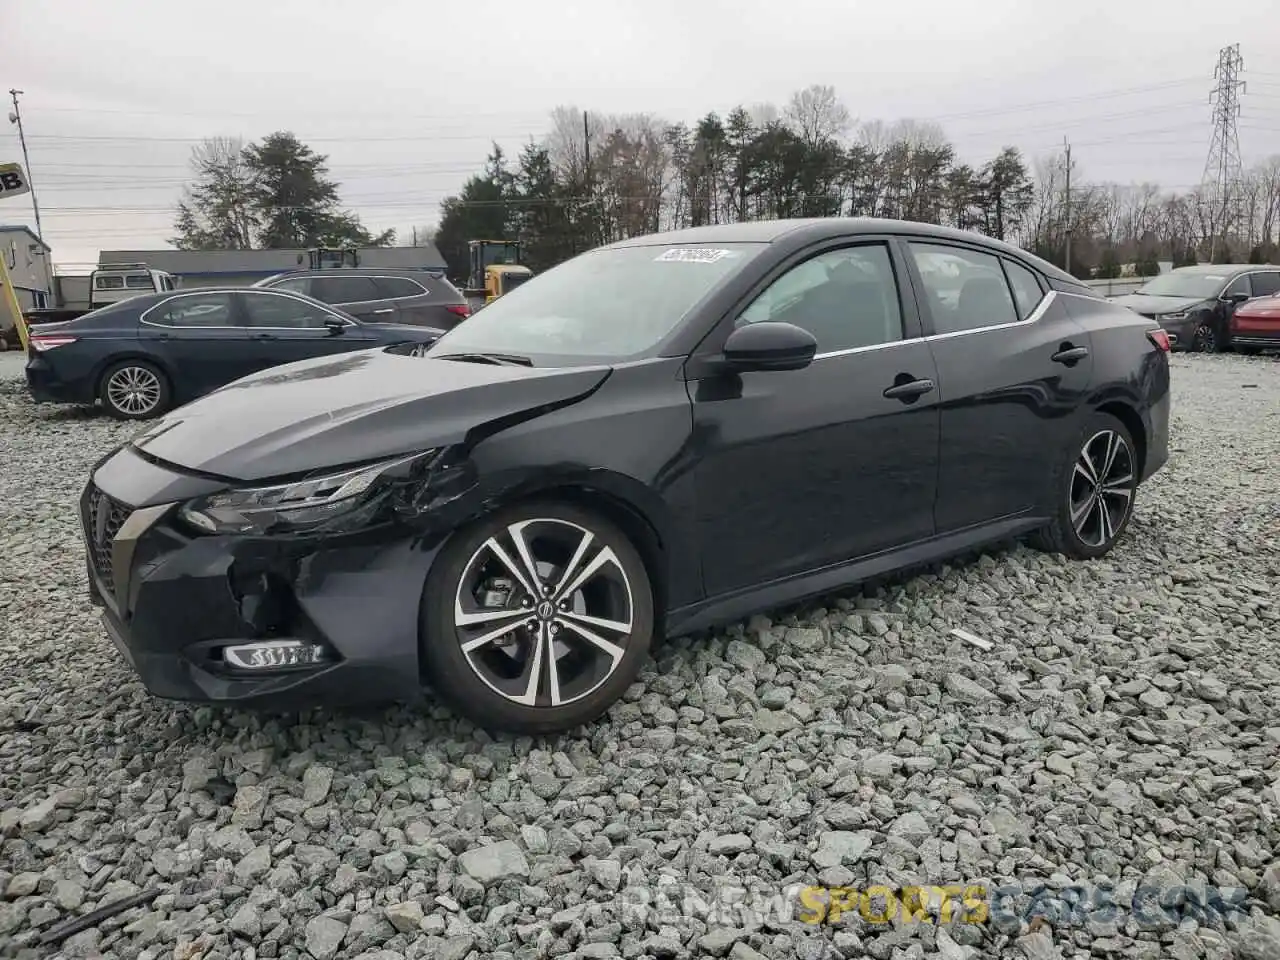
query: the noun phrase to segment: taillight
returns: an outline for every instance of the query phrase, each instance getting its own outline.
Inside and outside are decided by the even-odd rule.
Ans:
[[[74,343],[77,338],[73,336],[52,334],[38,334],[29,336],[29,344],[32,349],[41,352]]]
[[[469,306],[465,304],[457,304],[455,305],[446,305],[446,309],[457,316],[465,318],[470,316],[471,311]]]
[[[1158,328],[1147,331],[1147,336],[1150,341],[1161,350],[1165,352],[1169,352],[1171,348],[1169,336],[1167,332],[1162,328]]]

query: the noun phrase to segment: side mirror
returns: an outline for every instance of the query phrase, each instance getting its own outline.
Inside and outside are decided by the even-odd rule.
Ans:
[[[1223,302],[1233,304],[1239,304],[1247,301],[1252,298],[1249,294],[1241,293],[1232,293],[1225,295],[1221,298]]]
[[[817,351],[817,341],[810,333],[795,325],[783,322],[764,321],[745,325],[734,330],[725,341],[723,356],[725,366],[736,371],[777,371],[803,369],[811,363]]]
[[[336,318],[330,317],[325,320],[325,326],[328,330],[331,336],[344,335],[347,324]]]

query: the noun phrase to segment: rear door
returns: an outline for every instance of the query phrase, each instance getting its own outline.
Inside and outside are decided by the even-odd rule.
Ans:
[[[179,294],[162,301],[142,314],[137,334],[164,363],[172,376],[175,399],[180,403],[189,401],[259,368],[245,330],[238,322],[236,296],[233,292],[211,292]]]
[[[363,326],[326,309],[321,305],[288,293],[269,290],[252,290],[239,293],[248,339],[264,367],[359,349],[373,345],[374,339]],[[342,322],[341,332],[336,332],[327,325],[332,319]]]
[[[941,418],[938,498],[935,515],[939,535],[1030,511],[1044,504],[1050,467],[1073,439],[1093,372],[1089,337],[1039,275],[1016,261],[976,247],[931,239],[911,240],[902,240],[937,369]]]
[[[396,301],[383,298],[373,278],[366,276],[331,276],[320,275],[311,277],[309,295],[315,299],[336,306],[362,322],[371,323],[399,323],[399,314]]]

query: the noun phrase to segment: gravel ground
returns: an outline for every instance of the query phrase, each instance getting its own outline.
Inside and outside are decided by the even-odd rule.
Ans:
[[[1280,957],[1280,361],[1226,357],[1176,357],[1172,462],[1143,492],[1126,541],[1105,561],[1072,564],[1022,548],[999,550],[799,611],[756,618],[714,636],[671,642],[608,719],[576,737],[491,740],[437,707],[265,717],[151,700],[112,650],[88,602],[72,504],[91,460],[136,429],[84,411],[32,407],[10,362],[1,380],[0,657],[0,955],[143,958],[301,958],[766,957],[1174,957]],[[971,910],[875,923],[880,896],[822,926],[801,921],[784,891],[806,884],[846,887],[973,884],[1022,894],[993,901],[987,923]],[[35,940],[71,918],[146,891],[158,896],[52,946]],[[988,652],[948,636],[958,626],[993,642]]]

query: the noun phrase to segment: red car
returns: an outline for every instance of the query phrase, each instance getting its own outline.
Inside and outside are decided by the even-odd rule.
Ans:
[[[1235,351],[1246,354],[1256,354],[1265,349],[1280,349],[1280,294],[1267,297],[1260,297],[1243,303],[1235,310],[1231,319],[1231,342]]]

